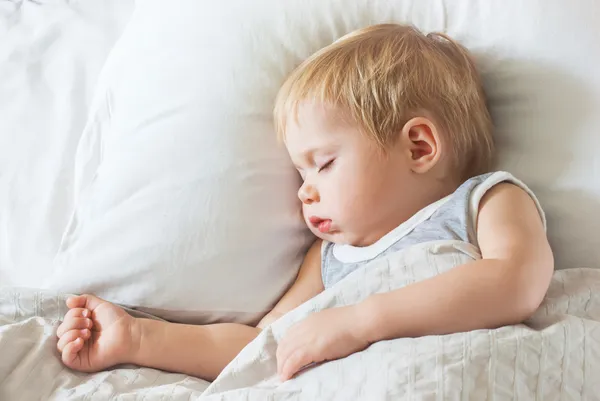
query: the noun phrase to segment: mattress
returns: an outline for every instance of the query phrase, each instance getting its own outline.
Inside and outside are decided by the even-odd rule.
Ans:
[[[52,259],[55,255],[73,206],[73,175],[75,150],[87,119],[88,109],[99,73],[110,50],[122,32],[133,10],[134,0],[88,0],[68,1],[64,0],[22,1],[0,0],[0,284],[39,286],[50,273]]]

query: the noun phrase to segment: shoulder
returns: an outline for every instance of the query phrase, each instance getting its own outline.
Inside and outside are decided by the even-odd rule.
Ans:
[[[546,223],[544,212],[534,193],[530,190],[526,184],[509,173],[504,171],[496,171],[472,177],[467,180],[458,188],[453,197],[456,199],[455,203],[466,200],[467,216],[466,224],[468,241],[478,246],[478,237],[477,233],[482,217],[480,214],[484,209],[488,210],[492,208],[488,204],[493,198],[493,208],[499,207],[508,207],[508,204],[524,202],[533,204],[545,230]]]
[[[493,186],[483,195],[480,203],[476,226],[477,236],[480,248],[484,257],[507,258],[531,256],[532,252],[546,260],[551,259],[551,253],[547,238],[544,217],[536,201],[528,190],[512,182],[502,182]]]
[[[532,212],[540,217],[537,205],[531,194],[520,186],[508,181],[504,181],[494,185],[483,194],[479,203],[479,216],[481,219],[481,214],[485,212],[493,211],[493,213],[504,212],[518,213],[520,209],[523,212],[523,208],[528,211]]]
[[[501,171],[480,176],[479,183],[474,191],[479,193],[477,207],[477,225],[481,217],[481,213],[509,214],[505,217],[516,216],[522,213],[528,213],[533,215],[535,220],[539,220],[545,230],[546,223],[544,212],[537,198],[531,189],[520,180],[509,173]]]
[[[546,226],[545,214],[537,198],[531,189],[522,181],[505,171],[498,171],[471,178],[474,184],[471,187],[469,206],[473,224],[478,225],[478,217],[485,204],[489,203],[491,199],[495,199],[493,203],[497,206],[507,207],[511,204],[524,202],[533,206],[539,216],[544,227]]]

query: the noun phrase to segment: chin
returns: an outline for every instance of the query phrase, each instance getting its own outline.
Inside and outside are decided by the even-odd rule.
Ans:
[[[343,238],[339,233],[323,233],[315,229],[311,228],[312,233],[317,237],[325,241],[326,241],[338,244],[345,244],[346,242]]]
[[[334,233],[336,234],[329,234],[322,237],[323,239],[336,244],[340,245],[344,245],[357,246],[355,241],[339,233]]]

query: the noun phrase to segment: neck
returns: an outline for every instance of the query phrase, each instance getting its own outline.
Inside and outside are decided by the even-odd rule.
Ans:
[[[427,189],[424,193],[422,197],[421,206],[417,210],[417,211],[425,207],[430,204],[435,202],[456,191],[456,189],[462,184],[457,180],[448,177],[440,179],[436,178],[432,180]]]

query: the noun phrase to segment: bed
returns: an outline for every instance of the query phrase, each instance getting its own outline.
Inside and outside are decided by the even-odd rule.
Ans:
[[[481,399],[596,400],[600,391],[600,254],[596,238],[600,220],[600,164],[596,155],[600,145],[600,77],[595,66],[600,65],[600,7],[592,0],[567,7],[560,0],[534,1],[378,1],[232,1],[224,5],[185,0],[174,0],[168,4],[157,0],[0,0],[0,400],[313,400]],[[280,383],[275,374],[275,349],[289,325],[318,310],[357,302],[370,294],[408,285],[461,262],[444,258],[443,247],[415,247],[397,256],[401,262],[362,269],[266,328],[212,383],[188,376],[127,365],[94,375],[67,370],[57,357],[55,331],[66,310],[64,301],[69,294],[91,292],[127,307],[132,314],[187,323],[256,322],[289,286],[310,240],[294,201],[298,178],[275,139],[269,116],[274,94],[287,73],[309,54],[355,28],[388,20],[413,23],[425,31],[445,31],[473,50],[484,77],[497,133],[500,166],[521,178],[537,193],[548,218],[548,234],[556,256],[556,271],[546,298],[534,316],[523,324],[490,330],[380,342],[350,357],[313,367],[287,383]]]

